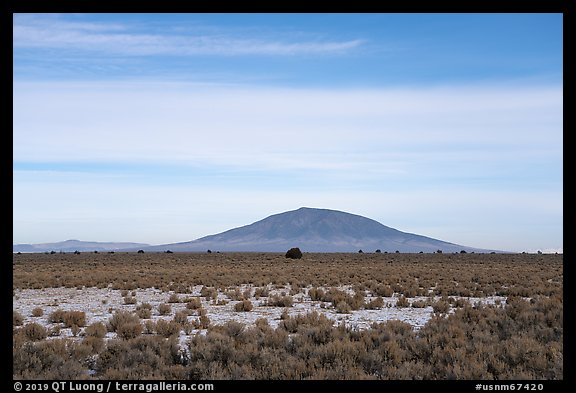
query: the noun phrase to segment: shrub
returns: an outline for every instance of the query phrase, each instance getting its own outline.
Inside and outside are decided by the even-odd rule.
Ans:
[[[389,285],[379,284],[373,291],[374,295],[379,296],[386,297],[390,297],[392,296],[394,291],[392,289]]]
[[[100,352],[105,348],[105,344],[103,338],[96,337],[92,336],[86,336],[82,341],[83,345],[84,345],[90,349],[91,354],[97,354]]]
[[[384,306],[384,302],[382,297],[379,296],[373,299],[369,302],[365,304],[364,308],[367,309],[371,310],[378,309],[382,308]]]
[[[209,287],[203,286],[200,293],[203,298],[204,296],[206,300],[216,299],[218,295],[218,291],[214,288],[213,287]]]
[[[267,330],[270,326],[268,320],[265,318],[257,318],[255,322],[256,327],[257,327],[262,330]]]
[[[291,248],[286,252],[285,257],[291,259],[301,259],[302,257],[302,253],[300,249],[298,248]]]
[[[151,310],[147,308],[141,308],[137,307],[136,311],[136,315],[141,319],[150,319],[152,315]]]
[[[108,329],[109,331],[118,333],[118,331],[123,325],[130,324],[134,324],[139,323],[139,319],[137,315],[126,311],[116,311],[112,317],[110,317],[108,323],[109,327]]]
[[[179,334],[181,329],[181,325],[174,321],[166,321],[160,318],[156,323],[156,332],[157,334],[167,338],[171,336]]]
[[[201,315],[199,318],[199,323],[198,328],[201,329],[206,329],[210,326],[211,322],[208,316],[206,315]]]
[[[404,295],[401,295],[398,299],[396,303],[396,307],[402,308],[411,306],[410,305],[410,303]]]
[[[86,336],[100,338],[104,338],[107,332],[106,326],[101,322],[95,322],[85,328],[85,332],[84,330]]]
[[[322,289],[313,287],[308,290],[308,296],[310,296],[311,300],[314,301],[320,301],[324,298],[325,294],[323,290]]]
[[[153,334],[156,324],[151,320],[148,320],[144,321],[144,334]]]
[[[42,316],[44,312],[42,308],[38,307],[37,307],[33,309],[31,315],[34,317],[40,317]]]
[[[67,327],[71,327],[74,325],[78,325],[76,326],[82,327],[86,325],[86,317],[85,312],[81,311],[67,311],[64,317],[64,326]]]
[[[130,322],[122,324],[118,327],[116,332],[119,337],[125,340],[129,340],[138,337],[142,332],[142,325],[138,322]]]
[[[453,303],[453,307],[457,308],[461,308],[466,306],[469,304],[467,300],[463,298],[459,298]]]
[[[13,326],[21,326],[23,323],[23,318],[21,314],[17,311],[13,310]]]
[[[169,304],[163,303],[165,304],[161,304],[158,306],[158,310],[160,314],[161,315],[169,315],[171,312],[171,307]]]
[[[198,297],[193,297],[187,302],[186,307],[187,309],[194,310],[198,309],[202,307],[201,299]]]
[[[267,303],[268,306],[285,307],[292,307],[293,305],[293,299],[292,297],[288,295],[282,296],[278,295],[274,295],[274,296],[268,298]]]
[[[343,313],[347,314],[351,312],[351,306],[345,301],[340,301],[336,306],[337,313]]]
[[[50,337],[55,337],[60,335],[61,329],[60,325],[55,325],[50,329],[48,333]]]
[[[428,304],[426,301],[422,300],[417,300],[412,302],[411,307],[416,308],[425,308]]]
[[[48,333],[46,329],[41,325],[37,323],[33,322],[26,325],[22,328],[23,333],[24,333],[26,338],[31,341],[39,341],[43,340],[47,337]]]
[[[268,297],[269,295],[269,291],[267,287],[260,287],[255,289],[254,297],[257,299],[261,297]]]
[[[298,323],[296,319],[291,317],[286,317],[288,318],[282,319],[282,320],[278,326],[290,333],[296,333],[298,329]]]
[[[450,309],[450,305],[447,300],[441,299],[432,305],[433,311],[433,312],[442,314],[446,314],[449,310]]]
[[[363,291],[356,291],[354,295],[355,296],[350,297],[349,295],[347,296],[346,301],[350,306],[353,310],[357,310],[363,307],[364,305],[364,295]]]
[[[206,314],[206,310],[204,309],[199,309],[199,319],[197,320],[192,321],[191,324],[192,328],[197,329],[206,329],[210,326],[211,322],[210,320]]]
[[[71,333],[72,333],[74,337],[76,337],[80,331],[80,327],[75,324],[74,323],[71,327]]]
[[[56,310],[49,314],[48,319],[49,322],[54,323],[62,323],[64,320],[64,318],[66,311],[59,309]]]
[[[185,311],[177,311],[175,315],[173,320],[177,323],[181,324],[182,325],[186,324],[188,320],[188,313]]]
[[[128,305],[132,304],[136,304],[137,302],[136,298],[129,296],[125,297],[124,298],[124,304]]]
[[[243,301],[236,303],[234,307],[235,311],[240,312],[248,312],[252,310],[253,308],[253,306],[250,300],[243,300]]]
[[[238,288],[237,288],[233,290],[229,290],[226,292],[226,296],[227,296],[232,300],[233,300],[237,301],[245,299],[243,295]]]
[[[234,321],[229,321],[227,322],[221,326],[225,333],[229,336],[234,338],[240,336],[244,330],[245,326],[244,324]]]
[[[86,325],[86,317],[85,312],[81,311],[66,311],[59,309],[57,309],[49,315],[48,322],[57,323],[63,323],[65,327],[71,327],[75,325],[82,327]]]
[[[178,303],[181,301],[176,293],[172,293],[169,298],[168,301],[168,303]]]

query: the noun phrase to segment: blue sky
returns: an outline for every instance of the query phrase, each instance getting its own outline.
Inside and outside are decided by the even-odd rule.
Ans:
[[[367,216],[395,228],[469,246],[516,251],[561,251],[563,247],[562,118],[562,14],[15,14],[13,19],[14,175],[13,243],[33,243],[77,239],[99,241],[138,241],[156,244],[191,240],[302,206],[331,208]]]

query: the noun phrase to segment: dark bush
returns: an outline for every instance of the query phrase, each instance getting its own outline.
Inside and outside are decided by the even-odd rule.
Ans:
[[[268,297],[269,295],[269,291],[267,287],[258,287],[260,288],[256,288],[254,292],[254,297],[257,299],[261,297]]]
[[[158,306],[158,310],[160,315],[169,315],[171,312],[171,307],[169,304],[163,303]]]
[[[248,312],[252,310],[253,308],[253,306],[250,300],[243,300],[243,301],[236,303],[234,307],[235,311],[240,312]]]
[[[141,319],[150,319],[152,315],[151,309],[138,306],[136,310],[136,315]]]
[[[76,326],[82,327],[86,325],[86,317],[85,312],[81,311],[68,311],[65,316],[63,321],[65,327],[71,327],[74,325],[78,325]]]
[[[75,325],[82,327],[86,325],[86,317],[85,312],[81,311],[66,311],[59,309],[57,309],[49,315],[48,320],[53,323],[63,323],[65,327],[71,327]]]
[[[189,301],[186,304],[186,308],[191,310],[195,310],[201,308],[202,306],[201,299],[198,297],[194,297],[187,300]]]
[[[384,306],[384,302],[382,298],[383,297],[378,296],[370,301],[364,305],[364,308],[367,309],[371,310],[378,309],[382,308]]]
[[[85,335],[89,337],[104,338],[107,332],[106,326],[101,322],[96,322],[86,327],[85,331]]]
[[[37,323],[33,322],[25,325],[22,329],[27,339],[31,341],[38,341],[43,340],[47,337],[48,333],[46,329],[41,325]]]
[[[201,289],[200,294],[203,298],[204,296],[206,300],[217,299],[218,294],[218,290],[216,288],[204,286]]]
[[[434,313],[445,314],[450,310],[450,305],[448,301],[444,299],[441,299],[432,305]]]
[[[351,306],[345,301],[341,301],[337,303],[336,307],[337,313],[342,313],[347,314],[351,312]]]
[[[188,322],[188,310],[184,311],[178,311],[176,312],[173,320],[183,326]]]
[[[169,298],[168,301],[168,303],[179,303],[180,301],[180,299],[176,293],[172,293]]]
[[[125,323],[121,325],[117,328],[117,336],[125,340],[129,340],[138,337],[142,332],[142,325],[138,322],[128,322],[130,323]]]
[[[322,301],[325,295],[324,291],[320,288],[313,287],[308,290],[308,294],[310,297],[312,301]]]
[[[410,303],[407,298],[403,295],[401,295],[398,299],[396,303],[396,307],[400,308],[409,307],[410,305]]]
[[[179,323],[173,320],[171,321],[167,321],[160,318],[156,323],[156,332],[157,334],[166,338],[179,334],[182,327]]]
[[[118,333],[118,330],[124,325],[130,325],[138,323],[139,325],[139,317],[132,313],[125,311],[116,311],[113,316],[109,318],[108,325],[108,329],[109,331]]]
[[[302,257],[302,253],[300,249],[298,248],[292,248],[288,250],[285,255],[286,258],[295,259],[301,259]]]
[[[267,306],[284,307],[292,307],[293,305],[293,299],[290,295],[282,296],[276,294],[268,298],[266,304]]]
[[[42,316],[44,312],[42,308],[38,307],[37,307],[32,310],[32,314],[30,314],[34,317],[40,317]]]

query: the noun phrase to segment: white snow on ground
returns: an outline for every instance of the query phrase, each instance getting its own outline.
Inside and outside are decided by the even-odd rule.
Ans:
[[[157,309],[159,304],[166,303],[172,293],[153,288],[135,290],[136,304],[125,304],[120,290],[92,288],[62,288],[55,288],[15,290],[13,298],[13,310],[17,311],[24,317],[24,324],[36,322],[50,329],[56,325],[48,321],[49,314],[58,309],[82,311],[86,312],[86,325],[99,321],[106,322],[116,310],[135,311],[137,304],[148,303],[152,306],[152,320],[164,319],[171,320],[177,311],[186,309],[186,303],[169,303],[172,308],[170,315],[160,316]],[[216,305],[202,297],[201,302],[212,324],[223,324],[231,320],[250,325],[260,318],[266,318],[272,328],[278,326],[282,312],[286,309],[289,315],[305,314],[314,310],[327,316],[337,325],[343,322],[348,326],[357,329],[365,329],[375,322],[384,322],[390,320],[398,320],[406,322],[418,329],[425,325],[433,314],[432,307],[414,308],[410,307],[400,308],[395,306],[398,297],[384,297],[384,308],[376,310],[359,310],[346,314],[340,314],[328,303],[313,301],[302,292],[293,296],[294,302],[293,307],[281,307],[261,306],[268,298],[250,299],[254,307],[251,312],[236,312],[233,307],[238,301],[230,300],[227,295],[219,290],[218,300],[228,300],[226,305]],[[504,303],[507,297],[486,297],[484,298],[464,298],[472,304],[479,302],[486,304],[492,304],[499,300]],[[284,293],[288,295],[290,290],[289,286],[278,289],[269,284],[270,296]],[[199,296],[202,286],[195,286],[191,293],[178,294],[180,299]],[[31,317],[32,310],[37,307],[42,308],[44,313],[41,317]],[[61,328],[60,337],[72,337],[71,328]],[[189,337],[181,330],[180,343],[184,344]],[[411,302],[418,300],[427,300],[426,296],[407,299]],[[187,318],[190,321],[198,319],[197,312]],[[252,287],[244,284],[239,288],[241,292]],[[343,286],[338,288],[350,293],[350,287]],[[108,338],[116,337],[114,333],[107,333]],[[366,296],[365,302],[371,301],[372,297]],[[195,334],[199,330],[192,330],[191,334]]]

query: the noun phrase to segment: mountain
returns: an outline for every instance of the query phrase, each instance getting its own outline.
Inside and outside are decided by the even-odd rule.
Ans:
[[[13,245],[13,252],[41,252],[60,251],[64,252],[83,251],[114,251],[131,248],[143,248],[148,246],[150,244],[125,242],[94,242],[75,240],[65,240],[67,241],[53,243],[31,244],[19,244]]]
[[[205,251],[209,249],[215,251],[253,251],[284,252],[292,247],[298,247],[304,252],[356,252],[361,249],[366,252],[374,252],[377,248],[384,252],[435,252],[439,250],[446,252],[458,252],[462,250],[469,252],[485,252],[490,251],[455,244],[415,234],[403,232],[386,226],[374,220],[358,215],[332,210],[302,207],[296,210],[273,215],[251,224],[188,242],[177,243],[146,247],[146,251]]]

